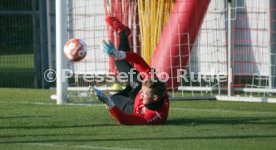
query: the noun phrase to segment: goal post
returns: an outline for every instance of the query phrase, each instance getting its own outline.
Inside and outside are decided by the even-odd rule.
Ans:
[[[67,6],[67,1],[65,0],[56,0],[56,100],[57,104],[64,104],[66,103],[67,95],[67,82],[64,77],[63,72],[63,71],[66,67],[66,60],[64,56],[63,49],[65,43],[67,38],[67,12],[66,14]]]
[[[231,14],[232,16],[231,10],[232,12],[232,8],[231,6],[232,0],[228,0],[227,3],[228,8],[227,10],[228,16],[227,21],[228,19],[227,25],[228,23],[228,33],[227,31],[228,37],[227,36],[228,41],[227,54],[227,60],[228,64],[227,62],[228,72],[228,85],[227,89],[228,87],[227,95],[230,96],[231,96],[232,92],[231,86],[232,84],[232,66],[231,61],[232,63],[231,57],[232,59],[231,54],[231,50],[232,44],[231,40],[232,24],[231,19],[232,21],[232,17]]]

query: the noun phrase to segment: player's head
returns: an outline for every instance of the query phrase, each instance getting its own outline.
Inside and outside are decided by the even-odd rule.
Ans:
[[[156,104],[157,105],[162,105],[164,103],[164,99],[163,99],[166,92],[166,84],[158,79],[159,78],[154,78],[152,79],[148,79],[144,81],[143,80],[142,87],[142,93],[141,95],[143,99],[143,104],[146,106],[151,107],[153,105],[154,108]]]

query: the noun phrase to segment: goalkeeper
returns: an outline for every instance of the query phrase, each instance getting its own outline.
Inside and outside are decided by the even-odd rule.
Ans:
[[[101,45],[101,49],[111,57],[115,58],[115,63],[117,68],[119,72],[123,72],[128,73],[133,70],[133,66],[130,63],[134,64],[135,68],[133,76],[128,76],[128,83],[125,89],[116,94],[112,95],[111,97],[107,97],[103,92],[99,90],[94,87],[91,88],[95,93],[100,101],[106,104],[107,108],[110,113],[120,124],[131,125],[159,124],[163,123],[167,120],[169,108],[169,101],[168,96],[166,90],[166,84],[156,77],[156,76],[148,78],[151,76],[151,69],[149,66],[138,54],[130,52],[130,48],[127,37],[130,33],[130,29],[126,26],[121,23],[117,18],[108,16],[105,20],[107,24],[113,28],[119,35],[120,41],[118,51],[111,42],[102,41]],[[138,73],[143,73],[142,79],[144,79],[142,82],[138,80]]]

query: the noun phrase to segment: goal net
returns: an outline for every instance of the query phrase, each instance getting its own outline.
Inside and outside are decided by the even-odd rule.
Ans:
[[[213,0],[211,2],[203,23],[201,27],[201,31],[195,44],[193,52],[191,56],[189,68],[191,72],[195,74],[197,78],[197,82],[189,81],[189,85],[182,86],[180,89],[188,91],[196,91],[201,93],[209,92],[217,98],[215,99],[224,100],[253,101],[267,101],[276,102],[273,98],[273,93],[275,93],[275,65],[274,61],[275,57],[275,52],[273,48],[275,44],[275,37],[273,37],[275,33],[275,25],[272,25],[276,18],[272,15],[275,13],[275,4],[271,1],[267,0],[263,1],[257,0],[232,0],[231,4],[226,1],[217,1]]]
[[[63,64],[63,68],[68,69],[66,73],[67,77],[66,88],[62,90],[71,97],[81,97],[90,96],[87,93],[89,85],[96,85],[103,90],[112,91],[118,90],[118,86],[114,87],[118,82],[121,86],[125,86],[125,83],[120,83],[116,77],[117,72],[114,64],[114,60],[110,58],[100,50],[99,43],[103,40],[110,40],[118,47],[119,40],[118,36],[111,28],[107,27],[104,18],[108,14],[116,17],[124,23],[129,26],[132,32],[129,37],[129,41],[132,51],[141,55],[150,65],[156,69],[158,73],[163,72],[168,73],[167,80],[168,88],[172,97],[182,99],[186,98],[252,101],[264,101],[275,102],[274,98],[275,88],[275,66],[276,62],[275,53],[275,17],[276,19],[275,10],[276,6],[274,0],[202,0],[199,4],[194,4],[196,0],[162,0],[158,1],[144,0],[107,0],[103,1],[93,0],[67,0],[65,9],[66,13],[66,36],[65,41],[74,38],[81,38],[88,44],[88,53],[85,59],[77,63],[67,62]],[[109,79],[113,77],[115,79],[111,83]]]

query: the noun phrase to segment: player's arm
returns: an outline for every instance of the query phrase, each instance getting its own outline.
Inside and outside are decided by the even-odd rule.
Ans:
[[[119,60],[125,60],[134,64],[138,72],[142,73],[143,72],[148,74],[151,70],[151,68],[149,66],[140,55],[137,54],[132,52],[127,52],[121,51],[116,49],[112,43],[108,41],[103,41],[101,44],[101,49],[106,53],[112,57]]]
[[[146,114],[143,116],[139,116],[132,114],[127,114],[122,111],[115,106],[115,107],[110,108],[109,111],[114,118],[121,124],[128,125],[149,125],[160,124],[162,121],[161,115],[156,112],[148,114]]]
[[[125,60],[134,64],[136,69],[137,69],[137,71],[141,73],[142,72],[144,72],[148,74],[151,70],[150,66],[149,66],[141,56],[136,53],[130,52],[126,52],[126,56],[124,60]]]

